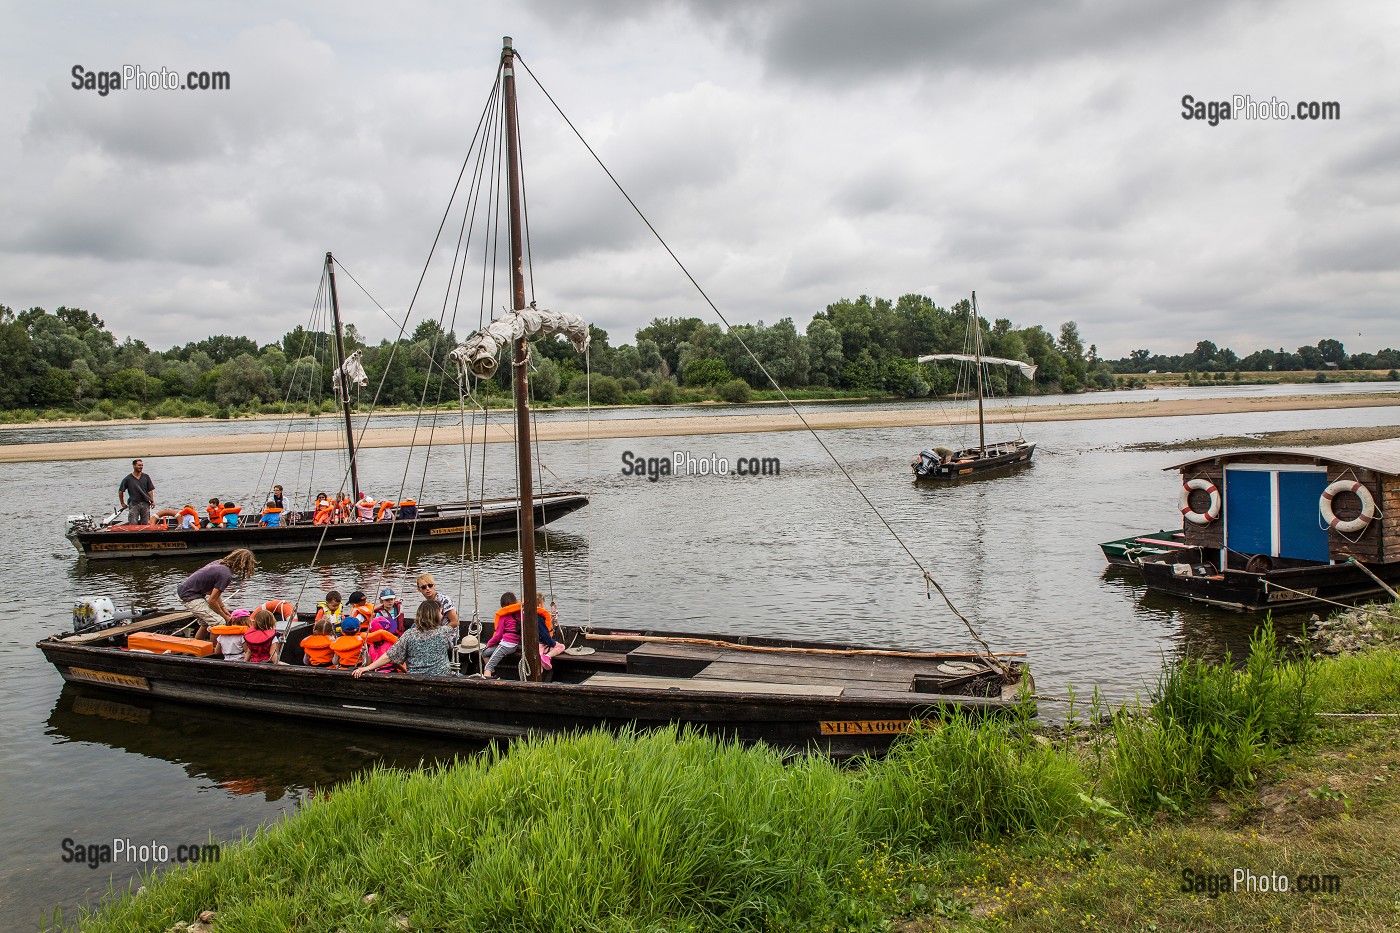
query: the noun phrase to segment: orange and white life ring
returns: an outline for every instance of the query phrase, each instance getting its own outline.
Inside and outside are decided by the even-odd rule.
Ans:
[[[1179,508],[1186,520],[1199,525],[1205,525],[1219,518],[1221,506],[1221,496],[1218,488],[1211,481],[1201,478],[1195,478],[1184,483],[1179,499]],[[1209,506],[1205,512],[1198,512],[1192,509],[1189,502],[1191,490],[1199,490],[1207,492],[1210,498]]]
[[[1359,481],[1343,479],[1331,483],[1322,493],[1319,503],[1321,514],[1329,529],[1344,533],[1353,533],[1361,531],[1367,527],[1375,516],[1375,501],[1369,489]],[[1360,501],[1361,509],[1357,517],[1348,521],[1341,521],[1335,515],[1332,505],[1332,501],[1336,495],[1348,492],[1355,494]]]

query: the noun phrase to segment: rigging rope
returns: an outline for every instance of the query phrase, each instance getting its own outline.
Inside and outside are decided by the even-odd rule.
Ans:
[[[923,578],[928,599],[935,590],[956,618],[961,621],[969,634],[984,650],[989,661],[997,666],[1006,677],[1010,675],[1009,669],[999,660],[994,658],[990,648],[969,620],[954,604],[940,585],[814,429],[713,301],[640,208],[517,52],[515,57],[603,171],[714,313],[780,395],[784,402],[821,447],[866,505],[919,570]]]

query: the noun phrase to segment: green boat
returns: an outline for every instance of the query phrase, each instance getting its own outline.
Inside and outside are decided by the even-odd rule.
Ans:
[[[1162,529],[1156,532],[1142,534],[1102,543],[1100,547],[1109,563],[1120,566],[1136,566],[1143,557],[1160,555],[1186,546],[1184,542],[1184,533],[1181,529],[1171,530]]]

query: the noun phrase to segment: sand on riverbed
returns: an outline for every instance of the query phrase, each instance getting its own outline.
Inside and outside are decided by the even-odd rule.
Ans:
[[[931,429],[976,421],[973,409],[948,410],[934,406],[897,410],[805,411],[800,418],[789,409],[767,410],[750,414],[547,422],[536,425],[536,435],[541,442],[610,438],[668,437],[803,430],[843,430],[869,428],[926,427]],[[0,445],[0,462],[25,462],[144,458],[263,452],[273,445],[287,451],[340,449],[344,439],[338,431],[155,437]],[[1392,395],[1347,395],[1156,400],[1111,403],[1037,406],[1021,409],[998,409],[988,415],[988,422],[1031,422],[1156,417],[1193,417],[1216,414],[1365,407],[1400,407],[1400,397]],[[465,444],[467,431],[460,423],[436,428],[369,429],[358,441],[358,446],[372,448]],[[501,425],[476,426],[473,443],[512,443],[514,431]],[[1211,446],[1231,446],[1224,439]],[[1328,443],[1342,442],[1331,436]]]

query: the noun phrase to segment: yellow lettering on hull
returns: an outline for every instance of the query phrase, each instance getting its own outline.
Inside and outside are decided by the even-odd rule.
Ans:
[[[842,721],[819,721],[821,735],[893,734],[898,734],[910,731],[912,721],[905,719],[900,720]]]
[[[89,550],[96,551],[150,550],[159,549],[188,549],[188,543],[181,541],[159,542],[133,542],[92,543]]]
[[[107,686],[120,686],[150,691],[149,681],[144,677],[74,667],[68,669],[68,679],[78,681]]]
[[[475,525],[468,525],[466,526],[458,526],[434,529],[430,530],[430,535],[456,534],[460,534],[477,530]]]

